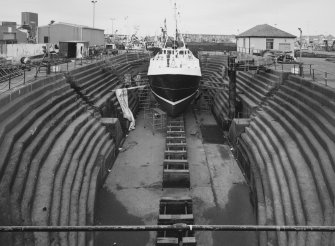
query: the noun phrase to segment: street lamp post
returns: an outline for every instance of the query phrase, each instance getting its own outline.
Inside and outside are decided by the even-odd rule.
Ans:
[[[95,5],[97,1],[98,0],[93,0],[91,1],[93,4],[93,29],[95,26]]]
[[[112,21],[112,34],[114,37],[114,22],[115,18],[111,18],[110,20]]]
[[[51,43],[51,38],[50,29],[51,25],[56,21],[53,20],[52,19],[48,25],[48,43]]]
[[[302,65],[302,29],[300,28],[297,29],[300,31],[300,49],[299,54],[300,56],[299,61],[300,59],[299,70],[299,74],[301,77],[303,73],[302,68],[303,68]]]

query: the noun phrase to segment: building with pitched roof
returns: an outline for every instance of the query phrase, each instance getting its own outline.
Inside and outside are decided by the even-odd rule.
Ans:
[[[237,51],[245,53],[254,54],[256,53],[261,54],[266,50],[275,50],[285,52],[292,52],[292,55],[294,55],[294,43],[296,38],[297,37],[270,25],[266,24],[261,24],[263,25],[258,25],[236,36]]]

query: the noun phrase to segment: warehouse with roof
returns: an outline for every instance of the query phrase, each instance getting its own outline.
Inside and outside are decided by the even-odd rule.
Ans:
[[[260,54],[266,50],[276,50],[289,53],[291,51],[293,56],[294,52],[294,43],[296,38],[297,37],[270,25],[266,24],[261,24],[263,25],[258,25],[236,36],[237,51],[250,54],[254,54],[256,53]]]
[[[95,46],[104,45],[104,30],[85,26],[67,23],[59,22],[60,23],[55,23],[43,26],[38,27],[38,43],[46,43],[59,44],[59,42],[70,41],[72,40],[88,42],[89,46]]]

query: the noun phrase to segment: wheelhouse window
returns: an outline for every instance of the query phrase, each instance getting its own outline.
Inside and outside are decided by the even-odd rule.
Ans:
[[[274,45],[274,39],[266,39],[266,49],[269,50],[273,49]]]

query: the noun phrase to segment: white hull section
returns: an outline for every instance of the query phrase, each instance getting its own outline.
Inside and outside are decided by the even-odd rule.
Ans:
[[[164,74],[169,75],[184,75],[197,76],[201,77],[201,70],[199,69],[189,67],[177,68],[154,66],[153,67],[150,61],[150,64],[148,72],[148,76],[153,75],[160,75]]]
[[[155,57],[151,58],[149,67],[148,71],[148,75],[164,75],[162,74],[169,75],[183,75],[196,76],[201,77],[201,71],[199,61],[188,49],[182,48],[175,49],[169,48],[165,48],[159,53]]]

